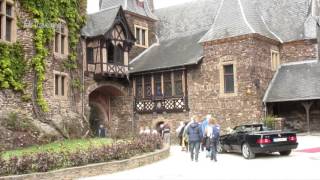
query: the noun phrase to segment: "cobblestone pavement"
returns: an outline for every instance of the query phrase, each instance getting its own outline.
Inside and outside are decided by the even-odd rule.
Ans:
[[[127,179],[134,180],[154,180],[171,179],[175,180],[196,179],[241,179],[246,180],[250,179],[254,180],[259,179],[277,179],[282,180],[287,179],[300,180],[320,180],[320,153],[308,153],[295,151],[288,157],[282,157],[277,154],[256,156],[256,159],[250,160],[246,160],[239,154],[220,154],[218,157],[218,162],[213,162],[205,158],[205,152],[201,152],[199,162],[192,162],[186,152],[182,152],[179,146],[172,146],[171,150],[171,154],[169,158],[156,163],[135,169],[108,175],[96,176],[98,177],[85,178],[82,180],[123,180]],[[299,146],[297,150],[320,147],[320,136],[299,136],[298,138]]]

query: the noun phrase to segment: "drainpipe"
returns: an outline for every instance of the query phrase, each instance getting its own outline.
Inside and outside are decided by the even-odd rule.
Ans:
[[[84,63],[85,65],[84,56],[84,49],[83,51],[84,47],[83,43],[84,40],[85,46],[85,50],[87,47],[86,39],[84,36],[83,40],[83,41],[80,41],[81,47],[82,63],[81,69],[82,67],[81,74],[82,77],[81,78],[82,83],[81,92],[81,99],[82,103],[81,101],[82,107],[82,114],[81,112],[83,120],[87,123],[87,118],[85,116],[85,109],[84,105],[85,95],[85,90],[84,73]],[[86,131],[86,135],[90,132],[88,131],[87,133]]]
[[[317,35],[318,51],[318,62],[320,62],[320,16],[317,16],[317,23],[316,27]]]
[[[264,117],[265,119],[268,115],[267,108],[267,105],[264,101],[263,104]]]

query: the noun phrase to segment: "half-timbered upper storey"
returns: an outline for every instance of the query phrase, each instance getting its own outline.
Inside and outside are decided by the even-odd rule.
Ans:
[[[86,72],[108,77],[127,77],[129,69],[128,66],[129,62],[128,58],[128,54],[135,41],[134,37],[128,26],[128,24],[121,6],[118,6],[107,9],[102,10],[95,14],[89,15],[87,24],[82,30],[82,35],[85,39],[86,43],[85,68]]]

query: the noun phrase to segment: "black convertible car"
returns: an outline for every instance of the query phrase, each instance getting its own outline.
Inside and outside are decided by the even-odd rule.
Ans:
[[[255,154],[260,153],[267,153],[278,152],[282,155],[288,156],[291,152],[291,150],[297,148],[298,144],[297,141],[296,134],[292,132],[274,131],[266,130],[263,124],[252,124],[250,125],[243,125],[235,127],[230,134],[222,135],[219,142],[217,149],[219,153],[228,152],[237,152],[242,153],[243,157],[247,159],[251,159],[255,158]]]

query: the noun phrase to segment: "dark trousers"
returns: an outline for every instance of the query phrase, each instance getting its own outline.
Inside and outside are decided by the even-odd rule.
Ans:
[[[213,160],[217,161],[217,145],[218,141],[216,140],[215,140],[211,142],[211,158],[210,156],[211,160]]]
[[[191,160],[192,160],[196,159],[194,160],[198,161],[198,159],[200,148],[200,142],[196,141],[197,142],[189,142],[189,150],[191,154]]]

